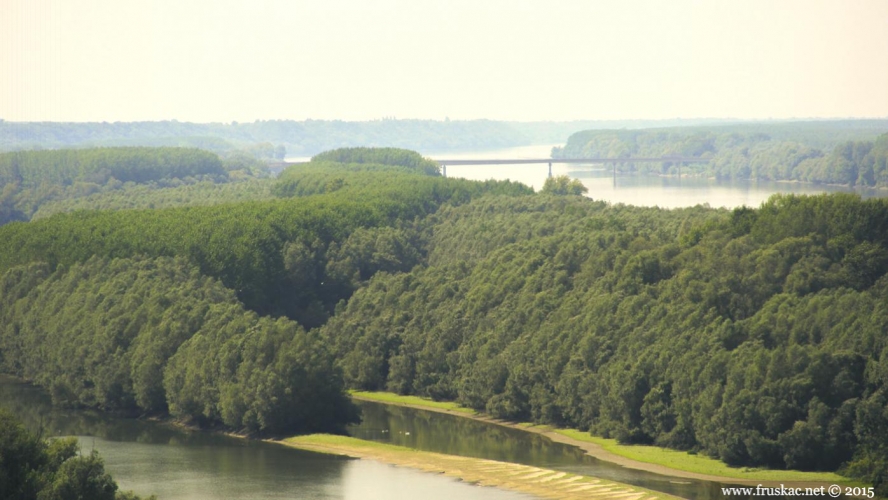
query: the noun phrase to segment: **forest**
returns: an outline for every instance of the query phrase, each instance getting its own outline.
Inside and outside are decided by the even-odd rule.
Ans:
[[[457,401],[497,417],[577,427],[627,443],[643,443],[701,452],[735,465],[832,471],[850,461],[848,472],[876,478],[885,470],[888,407],[885,392],[888,280],[888,203],[843,195],[812,197],[775,197],[760,208],[729,212],[698,208],[671,211],[608,205],[576,197],[490,198],[439,211],[429,244],[428,266],[410,273],[377,275],[320,329],[334,346],[349,384],[366,389],[384,389]]]
[[[366,184],[348,174],[373,169],[369,153],[343,151],[355,164],[324,161],[304,167],[306,178],[321,179],[320,186],[339,185],[324,195],[220,205],[149,210],[77,211],[27,223],[16,222],[0,227],[0,266],[4,272],[0,285],[0,368],[48,388],[56,404],[88,406],[117,411],[169,415],[207,426],[221,425],[254,433],[334,431],[357,418],[326,343],[310,328],[325,323],[338,303],[348,298],[364,277],[379,271],[407,271],[420,260],[413,225],[445,203],[458,204],[488,193],[528,196],[533,190],[510,182],[477,183],[437,176],[437,166],[414,153],[383,150],[373,153],[391,165],[377,165],[379,182]]]
[[[207,151],[191,148],[175,148],[121,147],[105,148],[23,151],[0,153],[0,225],[13,221],[24,221],[54,213],[85,209],[157,208],[166,206],[199,205],[267,197],[269,185],[260,181],[269,177],[267,165],[242,151],[223,157]]]
[[[600,158],[679,156],[707,159],[708,163],[686,164],[681,172],[727,179],[784,180],[866,187],[888,187],[888,122],[881,120],[855,120],[846,122],[794,122],[779,124],[721,125],[702,127],[664,128],[640,130],[589,130],[572,134],[564,148],[553,148],[553,157]],[[674,175],[678,167],[672,162],[654,166],[628,163],[622,166],[624,171]]]
[[[311,163],[291,166],[272,182],[265,199],[198,206],[62,213],[0,227],[0,369],[48,387],[56,404],[92,406],[109,410],[171,415],[206,426],[221,426],[261,434],[333,430],[357,418],[343,392],[348,388],[393,391],[455,401],[498,417],[574,427],[629,443],[644,443],[707,454],[737,466],[839,471],[888,490],[888,213],[888,201],[851,195],[775,196],[760,207],[730,210],[701,207],[670,210],[606,204],[582,196],[581,184],[553,177],[540,192],[509,181],[478,182],[440,177],[434,163],[406,150],[353,148],[317,155]]]

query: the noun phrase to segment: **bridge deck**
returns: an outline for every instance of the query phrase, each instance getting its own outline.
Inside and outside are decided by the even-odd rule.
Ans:
[[[693,157],[641,157],[637,158],[555,158],[533,159],[440,159],[434,160],[440,165],[454,166],[459,165],[486,165],[509,164],[527,164],[578,163],[632,163],[655,162],[688,163],[708,163],[709,159]]]

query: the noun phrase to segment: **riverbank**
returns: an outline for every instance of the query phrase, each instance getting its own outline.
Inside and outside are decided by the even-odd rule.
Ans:
[[[781,484],[804,487],[837,484],[854,484],[851,480],[834,473],[793,471],[730,467],[722,462],[708,457],[653,446],[621,445],[615,440],[591,436],[587,433],[572,429],[559,429],[549,426],[502,421],[450,402],[437,402],[413,396],[401,396],[392,393],[352,391],[351,395],[354,399],[402,406],[454,415],[543,435],[553,441],[578,447],[597,459],[617,464],[625,467],[674,477],[734,484],[776,486]]]
[[[288,438],[277,442],[293,447],[306,450],[380,461],[389,464],[442,474],[481,486],[495,487],[525,493],[542,498],[571,500],[591,499],[649,500],[677,498],[667,494],[629,485],[596,478],[518,464],[429,452],[342,436],[316,434]]]

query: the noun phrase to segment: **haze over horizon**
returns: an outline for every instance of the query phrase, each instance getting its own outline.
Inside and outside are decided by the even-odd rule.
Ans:
[[[167,120],[217,122],[293,119],[373,120],[385,117],[431,119],[480,119],[530,121],[703,118],[762,119],[888,117],[888,30],[888,1],[715,2],[634,0],[626,2],[567,0],[551,6],[529,1],[451,2],[411,2],[404,0],[305,2],[114,1],[0,0],[0,75],[0,119],[12,121],[124,121]]]

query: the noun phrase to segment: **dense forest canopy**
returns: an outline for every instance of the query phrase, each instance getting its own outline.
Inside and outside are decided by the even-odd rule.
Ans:
[[[205,180],[193,182],[173,180],[158,183],[138,184],[133,183],[121,185],[114,189],[102,190],[83,196],[66,197],[47,200],[39,204],[30,220],[35,220],[48,217],[57,213],[70,212],[81,210],[114,210],[163,208],[183,206],[196,206],[273,199],[271,192],[274,182],[271,178],[250,177],[222,183]]]
[[[342,383],[332,364],[331,355],[316,334],[308,334],[297,323],[281,318],[276,320],[246,311],[230,289],[202,275],[182,258],[92,259],[52,271],[42,262],[13,268],[1,278],[3,331],[0,340],[3,370],[48,388],[56,404],[94,406],[110,410],[164,413],[203,424],[223,423],[231,428],[254,432],[331,431],[355,419],[355,412],[341,391]]]
[[[444,203],[457,205],[493,193],[519,197],[533,192],[525,186],[508,182],[477,183],[440,177],[413,152],[353,150],[365,163],[342,164],[330,161],[296,167],[327,180],[347,179],[333,192],[285,194],[283,199],[232,204],[152,210],[84,211],[57,215],[29,223],[15,222],[0,228],[0,299],[3,330],[0,334],[0,367],[49,388],[56,403],[169,414],[208,425],[220,424],[253,432],[300,432],[336,429],[355,418],[328,347],[307,328],[324,323],[337,305],[376,272],[407,272],[424,258],[416,224]],[[357,170],[368,176],[377,168],[379,183],[354,182],[349,176]],[[377,161],[408,162],[409,166],[373,164],[375,154]]]
[[[888,120],[856,120],[844,122],[803,122],[799,123],[730,125],[637,130],[589,130],[573,134],[564,147],[553,149],[553,157],[606,158],[674,156],[696,157],[708,159],[706,164],[687,165],[683,171],[725,178],[775,180],[792,180],[871,187],[888,185]],[[654,173],[676,173],[676,165],[667,164],[655,167]],[[637,168],[650,170],[650,165]]]
[[[434,164],[409,151],[359,148],[320,154],[310,163],[291,166],[271,183],[266,200],[149,210],[81,211],[0,226],[0,367],[49,387],[56,402],[144,412],[165,412],[201,423],[264,432],[304,431],[341,425],[353,418],[343,388],[380,389],[458,401],[498,417],[573,426],[630,443],[647,443],[704,453],[736,465],[842,471],[885,488],[888,447],[888,201],[847,195],[775,196],[760,207],[719,210],[701,207],[672,210],[612,205],[582,197],[581,185],[555,177],[540,194],[512,182],[479,182],[442,178]]]
[[[259,190],[238,184],[268,177],[267,166],[254,158],[239,152],[224,159],[213,153],[193,148],[139,148],[100,148],[75,150],[21,151],[0,154],[0,225],[13,221],[28,220],[46,206],[44,214],[83,208],[119,208],[142,207],[149,208],[176,205],[211,204],[222,200],[255,199],[263,197]],[[164,189],[191,186],[172,197]]]
[[[440,174],[438,163],[425,158],[416,152],[395,148],[377,148],[355,147],[353,148],[342,148],[322,153],[311,158],[313,162],[323,161],[341,163],[371,164],[404,167],[409,171],[429,175],[436,175]]]
[[[23,188],[33,188],[45,183],[56,185],[69,185],[76,181],[104,184],[113,178],[119,181],[141,183],[168,178],[180,178],[203,175],[225,175],[220,157],[212,153],[192,148],[96,148],[80,150],[21,151],[0,154],[0,184],[18,184]]]
[[[27,224],[15,223],[0,227],[0,270],[38,259],[54,267],[82,262],[94,255],[114,257],[183,255],[207,275],[214,276],[236,291],[247,306],[263,314],[287,315],[311,327],[323,321],[339,300],[348,296],[352,288],[351,279],[326,279],[326,255],[331,246],[338,248],[347,243],[349,234],[357,228],[410,227],[415,219],[425,217],[444,203],[459,204],[485,194],[527,195],[533,191],[525,186],[507,181],[475,182],[430,175],[398,165],[346,164],[322,162],[290,167],[295,175],[285,171],[273,189],[282,199],[223,205],[169,208],[164,210],[134,210],[61,214]],[[307,269],[312,272],[292,272],[287,269]],[[300,251],[291,250],[292,245],[300,245]],[[375,168],[385,175],[373,174]]]

